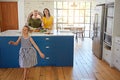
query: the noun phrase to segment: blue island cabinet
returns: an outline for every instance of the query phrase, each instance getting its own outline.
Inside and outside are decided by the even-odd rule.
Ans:
[[[32,36],[32,37],[40,49],[45,55],[45,59],[42,59],[38,53],[37,54],[38,64],[35,66],[73,66],[74,44],[74,36]],[[17,46],[13,46],[8,44],[9,41],[11,40],[16,41],[18,37],[16,35],[15,37],[11,36],[2,36],[4,37],[0,37],[0,67],[3,68],[12,68],[19,67],[19,54],[20,44]]]
[[[8,44],[9,41],[11,40],[16,41],[18,37],[0,37],[0,67],[5,68],[19,67],[18,59],[19,61],[18,57],[19,59],[19,55],[17,54],[19,54],[20,44],[17,46],[13,46]]]

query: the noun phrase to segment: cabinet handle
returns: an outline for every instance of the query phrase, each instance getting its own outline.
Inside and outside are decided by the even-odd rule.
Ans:
[[[45,38],[45,40],[49,40],[49,38]]]
[[[118,63],[118,60],[115,61]]]
[[[46,48],[51,48],[48,46],[46,46]]]
[[[117,40],[117,42],[120,42],[120,40]]]
[[[44,59],[48,59],[47,60],[51,58],[47,57]]]
[[[115,49],[118,51],[119,51],[119,49]]]

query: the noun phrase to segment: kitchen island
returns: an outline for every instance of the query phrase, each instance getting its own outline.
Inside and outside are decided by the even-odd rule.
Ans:
[[[40,58],[39,54],[37,53],[38,64],[35,66],[73,66],[74,44],[74,35],[70,33],[68,34],[63,33],[59,32],[53,32],[53,34],[46,34],[38,32],[32,32],[34,33],[30,33],[30,34],[40,49],[45,55],[46,56],[45,59]],[[19,54],[20,44],[17,46],[10,45],[7,43],[11,40],[14,41],[18,40],[17,39],[21,34],[21,32],[17,30],[7,30],[9,31],[2,32],[0,35],[0,68],[14,68],[19,67],[19,60],[18,62]]]

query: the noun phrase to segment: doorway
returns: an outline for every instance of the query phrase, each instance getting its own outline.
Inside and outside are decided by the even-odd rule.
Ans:
[[[1,31],[10,30],[17,30],[18,28],[18,11],[17,2],[0,2],[0,27]]]

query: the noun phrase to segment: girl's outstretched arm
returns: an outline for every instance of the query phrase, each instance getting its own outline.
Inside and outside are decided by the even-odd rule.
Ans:
[[[32,38],[30,38],[30,41],[34,47],[35,47],[39,54],[40,54],[41,58],[44,58],[45,56],[40,50],[39,48]]]
[[[10,41],[7,43],[14,45],[18,45],[21,39],[21,38],[20,36],[16,42],[12,41]]]

